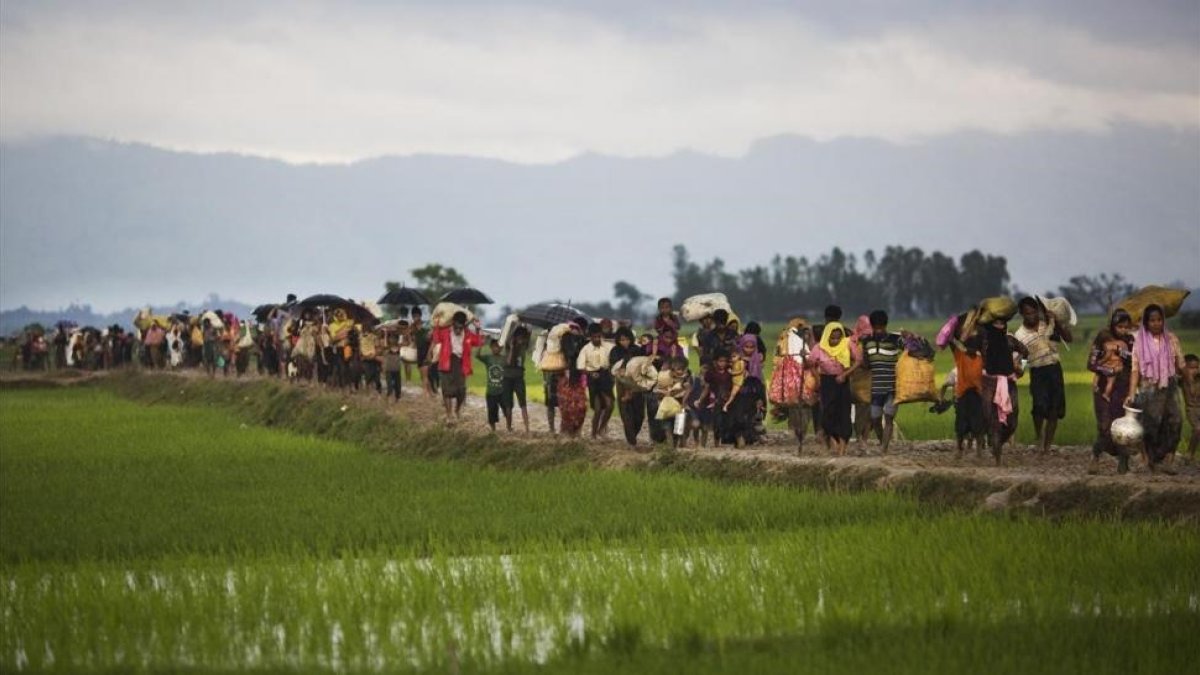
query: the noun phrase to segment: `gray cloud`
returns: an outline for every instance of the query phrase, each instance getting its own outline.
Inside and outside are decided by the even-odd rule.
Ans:
[[[1086,12],[1071,5],[974,4],[972,13],[931,2],[897,4],[862,1],[814,5],[764,2],[734,10],[719,3],[669,3],[652,11],[627,3],[528,3],[508,6],[470,2],[429,5],[203,3],[179,8],[161,3],[5,3],[0,19],[0,77],[5,82],[0,131],[5,138],[63,132],[144,141],[170,147],[205,151],[232,150],[302,161],[341,161],[384,154],[448,153],[545,163],[589,151],[626,156],[661,155],[686,148],[728,156],[740,155],[758,138],[785,132],[821,140],[851,136],[910,142],[967,129],[1012,134],[1044,129],[1102,132],[1123,121],[1188,129],[1200,125],[1200,43],[1186,40],[1187,14],[1170,3],[1150,6],[1125,36],[1114,34],[1126,5],[1107,2]]]

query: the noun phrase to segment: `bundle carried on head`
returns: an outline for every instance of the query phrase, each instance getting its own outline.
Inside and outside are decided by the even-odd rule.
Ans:
[[[1170,288],[1152,285],[1144,287],[1116,304],[1115,309],[1122,309],[1129,313],[1135,325],[1140,322],[1145,309],[1151,305],[1158,305],[1163,308],[1165,317],[1169,318],[1177,314],[1180,310],[1186,298],[1190,294],[1189,290]]]
[[[431,314],[430,320],[435,327],[441,328],[450,326],[454,315],[458,312],[462,312],[466,315],[468,323],[472,322],[475,318],[474,314],[466,308],[455,303],[447,302],[441,302],[436,305]]]
[[[679,312],[684,320],[690,322],[698,321],[711,314],[718,309],[723,309],[732,314],[732,309],[726,296],[722,293],[710,293],[691,296],[685,300]]]
[[[1034,295],[1035,299],[1039,301],[1054,318],[1059,325],[1074,326],[1078,323],[1077,315],[1071,304],[1066,298],[1060,297],[1047,298]]]
[[[983,300],[979,306],[979,314],[978,321],[981,323],[990,323],[997,320],[1009,321],[1014,317],[1018,310],[1017,304],[1011,297],[1005,296],[997,296]]]

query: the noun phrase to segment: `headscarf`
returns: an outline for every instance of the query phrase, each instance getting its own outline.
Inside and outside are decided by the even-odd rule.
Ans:
[[[1146,317],[1152,312],[1149,306],[1144,312],[1142,324],[1139,328],[1134,343],[1134,348],[1137,358],[1142,379],[1154,383],[1157,388],[1162,388],[1167,386],[1171,377],[1175,375],[1175,356],[1170,332],[1166,329],[1165,324],[1159,341],[1155,341],[1153,336],[1146,326]],[[1159,307],[1159,313],[1164,315]]]
[[[860,315],[857,319],[853,333],[850,337],[856,342],[865,337],[872,335],[874,331],[868,315]]]
[[[826,324],[823,331],[820,344],[822,350],[841,364],[844,368],[849,368],[851,364],[851,353],[849,337],[843,325],[837,321],[831,321]],[[835,330],[840,330],[842,333],[842,338],[836,347],[830,344],[830,337]]]
[[[746,375],[762,380],[763,355],[758,350],[758,338],[753,334],[748,333],[743,335],[737,340],[738,356],[746,362]],[[754,351],[751,356],[747,357],[744,351],[746,345],[750,345],[754,347]]]

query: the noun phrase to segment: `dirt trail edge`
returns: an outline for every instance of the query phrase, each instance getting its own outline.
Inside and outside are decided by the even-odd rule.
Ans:
[[[1174,476],[1148,473],[1137,460],[1130,475],[1117,476],[1113,459],[1102,459],[1098,474],[1089,474],[1090,447],[1061,447],[1044,456],[1027,447],[1006,448],[1004,466],[992,467],[990,457],[956,459],[949,441],[898,442],[885,457],[874,443],[845,457],[833,457],[810,440],[798,455],[796,441],[782,431],[769,434],[768,443],[739,451],[728,447],[673,450],[645,442],[634,450],[619,439],[619,421],[615,422],[606,440],[569,440],[549,435],[541,405],[530,407],[532,433],[488,432],[480,402],[468,406],[460,423],[448,428],[442,421],[441,402],[409,387],[400,402],[388,401],[372,392],[342,392],[262,378],[232,379],[129,371],[90,379],[46,381],[43,386],[74,384],[102,387],[138,402],[214,406],[228,411],[233,420],[357,443],[375,451],[413,457],[448,459],[499,468],[534,470],[573,466],[684,473],[713,480],[811,488],[834,491],[890,490],[936,506],[1002,513],[1021,513],[1054,518],[1090,516],[1136,520],[1159,519],[1200,526],[1200,467],[1180,463]],[[5,377],[0,386],[11,388]]]

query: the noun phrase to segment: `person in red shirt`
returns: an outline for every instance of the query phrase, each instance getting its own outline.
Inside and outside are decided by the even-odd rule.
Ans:
[[[466,396],[466,379],[473,373],[471,350],[481,345],[483,341],[479,331],[479,322],[477,318],[473,323],[472,330],[467,330],[467,315],[460,311],[453,315],[450,326],[435,329],[431,337],[432,342],[439,349],[438,369],[447,425],[458,421]]]

